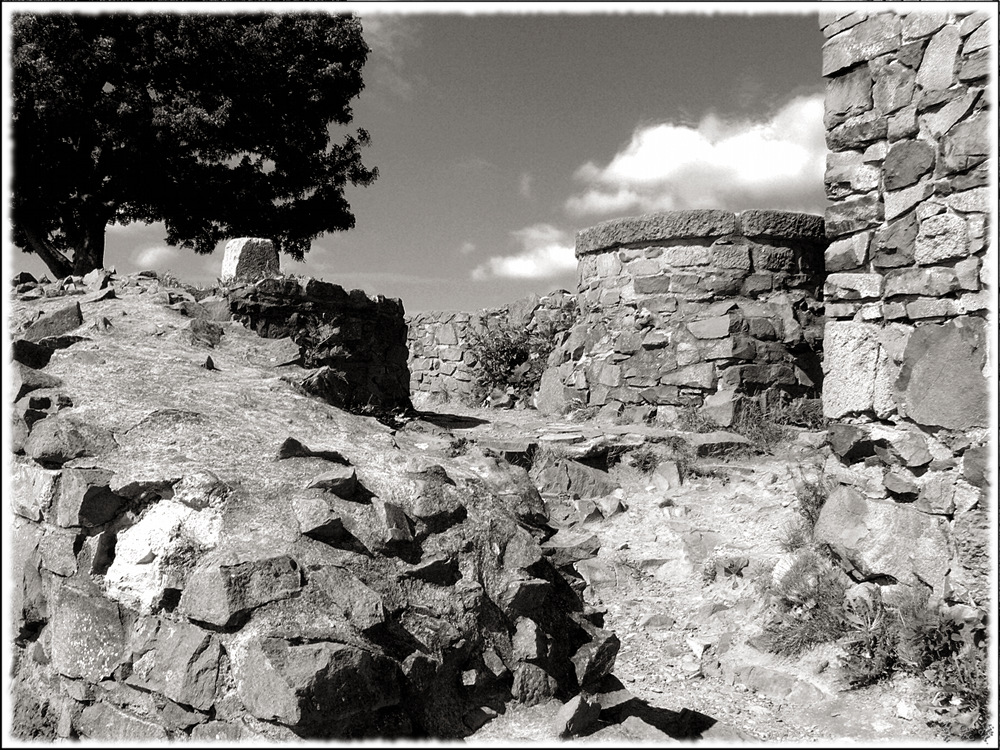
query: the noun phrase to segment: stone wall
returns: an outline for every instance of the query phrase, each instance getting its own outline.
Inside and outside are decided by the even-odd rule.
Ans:
[[[830,431],[837,457],[828,464],[828,475],[840,485],[824,509],[819,529],[868,574],[886,575],[905,584],[921,582],[946,599],[983,603],[988,599],[988,507],[984,466],[988,456],[989,396],[986,372],[995,367],[995,352],[988,352],[988,309],[995,290],[987,288],[987,267],[995,264],[995,249],[989,246],[989,111],[990,39],[996,34],[986,13],[957,10],[938,12],[835,12],[820,15],[825,38],[822,70],[827,79],[825,122],[829,149],[826,176],[827,197],[826,316],[823,405],[826,416],[837,422]]]
[[[254,283],[231,289],[227,294],[234,317],[265,338],[290,337],[299,347],[303,366],[317,369],[303,383],[304,387],[334,405],[350,409],[371,408],[379,410],[409,407],[409,374],[407,363],[406,325],[401,301],[380,296],[370,298],[361,290],[347,291],[337,285],[310,278],[266,278]]]
[[[433,403],[455,401],[469,405],[478,405],[484,397],[476,387],[477,360],[472,341],[488,329],[511,326],[533,333],[559,334],[575,319],[576,305],[575,296],[564,290],[558,290],[544,296],[530,295],[501,308],[483,309],[476,312],[434,311],[407,316],[410,378],[410,389],[415,401]]]
[[[556,414],[576,406],[599,407],[606,416],[674,421],[678,407],[701,407],[721,425],[731,424],[734,405],[742,395],[775,397],[779,391],[792,398],[817,396],[821,383],[820,354],[823,323],[817,298],[822,282],[825,241],[822,218],[805,214],[752,210],[737,214],[716,209],[660,213],[605,222],[577,234],[576,253],[579,261],[578,300],[580,316],[550,360],[538,397],[539,410]]]

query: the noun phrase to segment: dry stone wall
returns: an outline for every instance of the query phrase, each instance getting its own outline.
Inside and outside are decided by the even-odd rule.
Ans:
[[[940,12],[837,12],[820,15],[824,36],[823,73],[826,77],[827,191],[826,317],[823,405],[826,416],[837,422],[830,431],[837,457],[828,464],[828,473],[840,486],[827,503],[818,529],[868,574],[886,575],[907,585],[921,582],[946,599],[983,603],[988,599],[988,493],[984,467],[988,454],[989,400],[987,374],[995,364],[995,352],[989,352],[987,314],[995,289],[987,289],[988,268],[995,263],[995,249],[990,246],[989,130],[990,41],[996,33],[987,13],[944,10]]]
[[[718,210],[694,210],[652,214],[605,222],[577,234],[579,318],[550,359],[538,397],[538,409],[556,414],[577,406],[598,407],[606,416],[674,421],[679,407],[702,407],[721,425],[732,423],[734,405],[742,395],[773,397],[779,392],[796,399],[819,395],[822,318],[817,297],[822,284],[825,240],[822,217],[796,213],[754,210],[739,214]]]
[[[533,334],[558,335],[576,318],[576,297],[565,290],[557,290],[545,296],[530,295],[501,308],[485,309],[476,312],[436,311],[420,313],[407,317],[410,379],[410,389],[415,401],[428,403],[454,401],[477,406],[484,398],[476,385],[478,363],[473,342],[487,330],[507,326]]]

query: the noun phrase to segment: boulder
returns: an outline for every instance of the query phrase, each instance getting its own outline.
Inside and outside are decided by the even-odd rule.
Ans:
[[[126,656],[126,640],[118,605],[98,595],[87,595],[65,585],[56,587],[51,605],[51,650],[53,667],[58,673],[71,678],[81,678],[96,684],[109,677]]]
[[[82,738],[95,741],[114,742],[167,742],[168,738],[166,730],[159,724],[146,718],[141,717],[106,703],[100,702],[86,707],[81,714],[76,726]]]
[[[583,498],[596,498],[610,494],[619,487],[606,472],[585,465],[576,461],[558,458],[551,458],[536,463],[530,473],[540,492],[544,494],[570,493]]]
[[[12,367],[12,396],[11,401],[17,401],[33,391],[41,389],[57,388],[63,385],[61,379],[16,361]]]
[[[32,521],[39,521],[48,514],[50,508],[59,496],[59,487],[60,471],[45,469],[32,462],[14,461],[11,467],[11,509],[17,514]]]
[[[27,326],[23,333],[23,338],[28,341],[37,342],[41,339],[65,334],[83,325],[83,319],[79,303],[74,303],[58,310],[43,315]]]
[[[318,489],[327,491],[346,499],[353,497],[357,489],[357,481],[356,470],[349,466],[339,466],[314,477],[308,483],[305,489]]]
[[[601,705],[585,694],[579,694],[566,702],[559,710],[553,720],[553,728],[559,737],[570,737],[583,734],[594,726],[601,711]]]
[[[44,368],[48,363],[53,353],[53,349],[22,338],[11,341],[11,357],[14,362],[20,363],[29,368],[38,369]]]
[[[572,659],[578,683],[582,690],[597,686],[612,670],[620,647],[620,641],[614,633],[591,625],[584,621],[580,623],[590,637],[589,641],[581,646],[573,655]]]
[[[160,620],[153,647],[134,662],[132,675],[126,680],[131,685],[160,693],[173,701],[202,710],[208,710],[214,704],[215,700],[221,654],[221,647],[217,636],[191,624],[166,620]]]
[[[110,521],[126,505],[126,499],[113,493],[108,487],[113,473],[107,470],[98,468],[73,469],[63,469],[60,481],[59,495],[53,507],[53,519],[56,524],[65,527],[98,527]]]
[[[878,500],[869,500],[853,488],[841,486],[832,493],[823,506],[813,534],[816,540],[830,544],[838,555],[844,557],[865,576],[888,576],[906,585],[920,580],[941,595],[950,560],[947,520],[921,512],[910,505]]]
[[[112,434],[108,431],[98,426],[83,422],[79,418],[61,413],[57,413],[41,420],[34,425],[24,445],[24,452],[44,466],[60,466],[75,458],[99,456],[116,448],[117,444]]]

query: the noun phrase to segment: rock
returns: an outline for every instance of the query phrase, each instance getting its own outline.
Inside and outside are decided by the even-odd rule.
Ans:
[[[60,481],[59,496],[53,507],[53,519],[56,524],[65,527],[82,527],[89,528],[98,527],[113,519],[126,503],[126,499],[114,494],[108,486],[113,473],[104,469],[96,468],[84,469],[63,469]]]
[[[936,33],[929,42],[925,50],[917,75],[917,84],[926,90],[941,90],[948,89],[955,81],[955,61],[961,41],[957,27],[949,24]]]
[[[220,281],[226,283],[235,281],[252,282],[279,275],[280,271],[278,254],[271,240],[260,238],[237,238],[227,242],[221,270]]]
[[[895,398],[901,411],[918,424],[960,430],[987,426],[989,417],[987,381],[983,374],[986,346],[983,322],[977,319],[960,319],[939,325],[929,324],[918,327],[908,338],[899,375],[894,385]]]
[[[160,693],[173,701],[198,709],[206,711],[214,704],[221,656],[221,647],[217,636],[191,624],[161,620],[153,646],[134,663],[132,675],[126,680],[131,685]]]
[[[567,396],[566,389],[562,382],[557,368],[549,368],[543,372],[539,387],[534,397],[534,406],[541,413],[547,415],[562,415],[568,410],[571,398]]]
[[[866,62],[883,54],[898,49],[901,41],[901,16],[889,13],[872,15],[856,25],[838,34],[824,43],[822,59],[822,76],[829,76],[843,69],[852,67],[859,62]]]
[[[515,620],[520,616],[528,616],[541,606],[551,592],[552,586],[548,581],[528,576],[516,576],[510,577],[499,593],[496,602],[504,613],[510,618]]]
[[[883,163],[884,185],[884,190],[898,190],[913,184],[923,175],[930,171],[934,165],[935,151],[933,146],[926,141],[916,140],[911,141],[907,140],[898,142],[892,145]]]
[[[397,704],[402,699],[399,667],[390,659],[349,645],[327,642],[294,645],[282,639],[264,638],[251,641],[240,654],[234,654],[232,665],[237,692],[250,713],[260,719],[305,728],[314,736],[332,736],[340,722],[360,714],[371,714],[379,709]]]
[[[683,436],[684,440],[693,447],[698,455],[710,455],[722,450],[730,449],[734,446],[751,444],[747,438],[737,433],[722,431],[714,431],[703,433],[690,433]]]
[[[901,269],[890,271],[885,277],[885,298],[901,295],[916,295],[928,297],[940,297],[950,294],[959,288],[959,282],[954,270],[946,268],[930,267],[932,268],[915,268]]]
[[[316,476],[308,482],[306,489],[319,489],[327,491],[346,499],[353,497],[358,487],[356,471],[352,466],[339,466]]]
[[[50,508],[59,496],[59,486],[60,472],[56,470],[47,470],[32,462],[14,461],[11,466],[11,508],[16,514],[33,521],[41,521],[43,517],[47,516]]]
[[[540,492],[550,494],[569,493],[584,498],[595,498],[605,496],[615,491],[618,487],[608,474],[575,461],[557,458],[550,458],[535,463],[530,473]]]
[[[669,734],[644,721],[637,716],[631,715],[616,723],[603,727],[587,736],[588,742],[626,746],[634,744],[649,746],[664,744],[672,744],[677,741]]]
[[[97,683],[109,677],[125,657],[126,645],[119,608],[117,604],[97,595],[82,594],[67,586],[55,587],[51,607],[51,650],[53,667],[58,673],[71,678],[82,678],[92,683]]]
[[[987,446],[979,446],[965,450],[962,460],[962,476],[972,485],[983,490],[991,484],[988,473],[989,461],[989,451]]]
[[[128,712],[105,703],[95,703],[84,709],[77,723],[77,728],[83,738],[91,740],[110,742],[147,742],[152,741],[165,742],[169,739],[166,730],[156,722],[136,716]]]
[[[458,559],[452,557],[437,555],[410,566],[400,574],[405,577],[421,580],[443,586],[453,585],[459,577]]]
[[[197,511],[173,499],[162,499],[146,509],[135,524],[118,531],[113,560],[104,576],[106,595],[130,609],[148,614],[165,606],[167,602],[175,603],[199,554],[203,554],[217,545],[221,529],[221,515],[213,509]]]
[[[566,529],[560,529],[554,536],[542,544],[542,549],[556,568],[567,566],[582,560],[595,557],[600,547],[599,538],[594,534],[582,533]]]
[[[279,447],[276,457],[278,460],[296,457],[315,457],[345,465],[350,465],[350,463],[342,454],[335,450],[313,449],[309,448],[295,438],[287,437]]]
[[[518,661],[535,661],[544,659],[547,654],[546,636],[534,621],[526,617],[522,617],[517,620],[515,631],[512,640],[513,658]]]
[[[541,667],[527,662],[522,662],[514,668],[511,694],[515,700],[528,706],[536,705],[552,698],[558,690],[558,685],[555,679]]]
[[[189,578],[180,600],[179,611],[191,619],[225,628],[240,615],[263,604],[291,596],[301,589],[302,582],[298,564],[286,555],[256,560],[236,560],[229,556],[208,556],[202,559]]]
[[[850,413],[873,411],[877,413],[887,412],[891,405],[891,371],[888,366],[888,358],[878,341],[879,326],[869,323],[859,323],[852,321],[828,321],[825,327],[824,342],[825,355],[823,364],[825,375],[823,386],[823,413],[828,418],[835,419]]]
[[[736,231],[735,214],[726,211],[705,209],[646,214],[641,216],[606,221],[577,233],[575,254],[579,257],[640,240],[654,241],[664,239],[718,236],[732,234]]]
[[[11,401],[17,402],[27,394],[35,390],[60,387],[64,384],[60,378],[53,376],[16,361],[12,365],[12,396]]]
[[[620,646],[620,642],[617,636],[612,632],[586,624],[581,623],[590,637],[589,641],[580,647],[572,658],[578,682],[582,690],[596,686],[613,668]]]
[[[602,707],[589,696],[583,694],[579,694],[566,702],[558,711],[553,721],[553,728],[558,737],[569,737],[581,735],[595,725]]]
[[[968,233],[966,222],[960,217],[950,214],[938,214],[927,218],[920,222],[914,250],[914,257],[918,264],[925,265],[935,264],[941,261],[967,255]]]
[[[402,508],[397,504],[377,498],[373,498],[372,504],[382,528],[383,542],[390,547],[402,544],[407,544],[413,541],[413,524]]]
[[[15,517],[12,524],[10,570],[11,571],[9,609],[11,616],[11,634],[19,644],[25,636],[33,637],[49,619],[49,607],[46,594],[39,571],[40,563],[39,545],[42,537],[42,529],[38,524],[28,523],[19,518]]]
[[[196,346],[205,346],[213,348],[219,345],[224,332],[223,328],[218,324],[203,318],[194,318],[189,327],[191,343]]]
[[[815,540],[830,543],[838,554],[846,555],[851,564],[866,576],[890,576],[903,584],[919,580],[941,592],[949,565],[947,522],[937,517],[923,513],[908,505],[876,500],[868,500],[852,488],[841,486],[831,494],[822,508],[814,533]]]
[[[342,517],[333,510],[322,492],[303,492],[292,496],[292,506],[299,524],[300,532],[305,535],[317,540],[331,544],[342,541],[348,536]]]
[[[172,483],[173,489],[173,500],[183,504],[195,510],[199,510],[203,508],[220,506],[230,495],[231,488],[212,472],[204,469],[195,469],[184,474],[179,481],[165,480]]]
[[[65,334],[83,325],[83,319],[79,303],[73,304],[47,314],[43,315],[28,325],[23,334],[24,339],[32,342],[36,342],[43,338]]]
[[[44,368],[48,363],[54,350],[25,339],[14,339],[11,343],[11,357],[14,362],[19,363],[28,368],[37,369]]]
[[[41,420],[35,424],[24,445],[25,453],[43,465],[52,465],[59,466],[75,458],[99,456],[117,448],[117,444],[110,432],[100,427],[82,422],[78,418],[57,413]]]

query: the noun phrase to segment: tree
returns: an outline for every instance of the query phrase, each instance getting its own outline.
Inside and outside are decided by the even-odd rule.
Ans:
[[[105,228],[110,223],[165,222],[168,244],[210,254],[220,240],[236,236],[272,237],[280,251],[300,260],[319,234],[353,228],[355,220],[344,194],[345,185],[369,186],[378,172],[362,166],[360,148],[370,142],[365,130],[348,131],[353,115],[350,103],[363,89],[361,70],[369,53],[359,19],[351,15],[315,14],[20,14],[13,17],[13,242],[40,257],[57,277],[85,273],[103,265]]]

